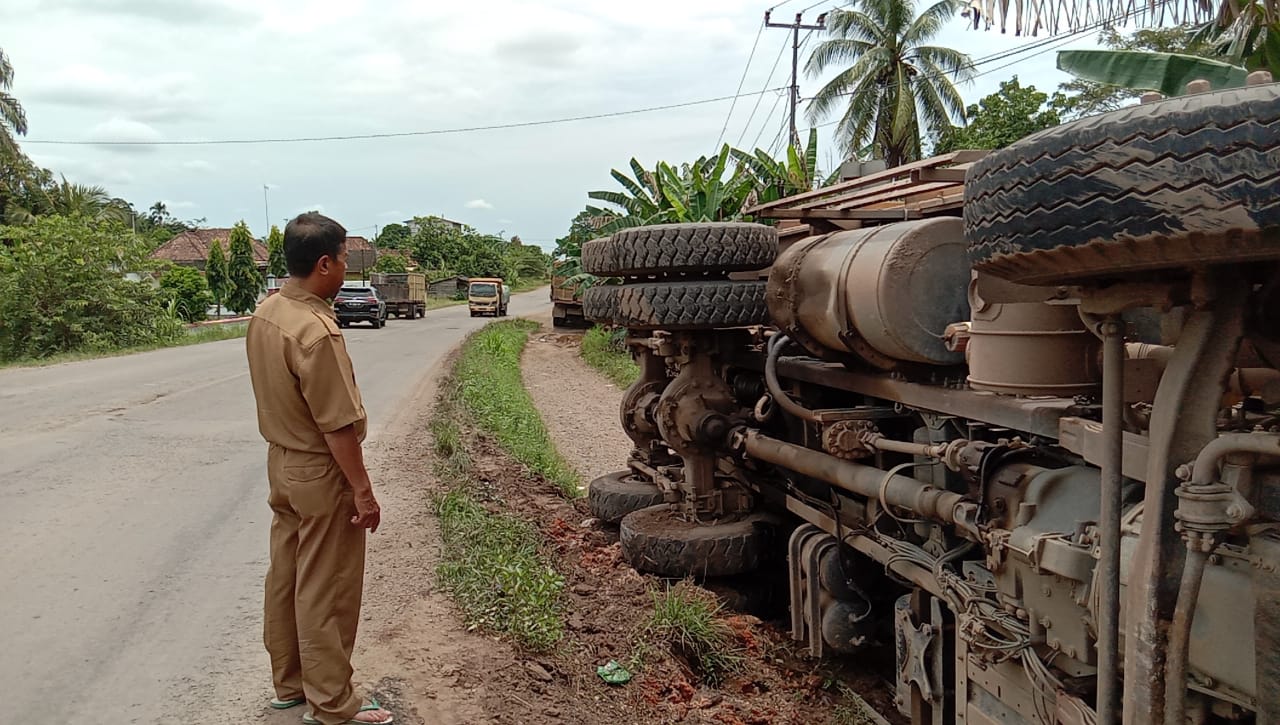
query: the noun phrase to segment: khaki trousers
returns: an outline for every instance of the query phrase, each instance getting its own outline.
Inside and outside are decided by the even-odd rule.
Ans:
[[[356,714],[362,702],[353,691],[351,659],[361,607],[366,530],[349,523],[355,512],[353,494],[335,460],[330,455],[299,452],[271,444],[268,454],[269,504],[274,514],[270,536],[270,565],[265,583],[264,642],[270,656],[276,694],[281,700],[305,696],[317,719],[326,725],[345,722]]]

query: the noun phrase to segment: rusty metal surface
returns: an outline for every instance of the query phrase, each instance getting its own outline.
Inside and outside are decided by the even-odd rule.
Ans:
[[[966,356],[969,366],[968,382],[974,389],[1007,394],[1069,396],[1096,392],[1102,377],[1098,362],[1099,340],[1085,327],[1074,305],[1053,305],[1040,302],[990,303],[971,293],[972,320],[969,326]]]
[[[820,189],[751,208],[746,212],[762,219],[803,221],[814,225],[815,230],[828,231],[834,228],[851,228],[929,216],[958,214],[963,203],[964,173],[976,161],[989,152],[967,150],[945,154],[842,182]]]
[[[877,367],[892,368],[900,361],[937,365],[959,364],[963,354],[947,349],[942,335],[949,324],[968,319],[968,301],[965,292],[969,277],[962,221],[955,218],[938,218],[828,234],[793,246],[776,261],[767,291],[772,317],[814,353],[835,358],[851,354]]]
[[[1021,398],[940,385],[916,383],[885,375],[872,374],[850,370],[841,365],[803,358],[782,358],[778,364],[780,373],[787,378],[876,397],[910,406],[973,419],[1054,439],[1058,437],[1059,419],[1068,414],[1074,403],[1072,399],[1051,397],[1035,398]]]
[[[1123,719],[1124,725],[1146,725],[1163,722],[1167,685],[1181,687],[1183,683],[1165,683],[1165,671],[1169,632],[1185,550],[1174,526],[1176,467],[1194,459],[1199,450],[1216,436],[1216,417],[1226,378],[1231,371],[1243,329],[1243,303],[1249,289],[1233,282],[1230,274],[1222,273],[1215,280],[1219,296],[1212,307],[1193,313],[1182,331],[1178,345],[1161,382],[1153,408],[1142,531],[1129,584],[1125,633],[1125,697]]]

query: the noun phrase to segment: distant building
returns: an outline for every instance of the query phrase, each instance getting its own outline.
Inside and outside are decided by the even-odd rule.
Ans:
[[[192,267],[204,272],[212,244],[218,243],[221,247],[229,260],[230,254],[228,239],[232,230],[228,228],[218,229],[198,229],[181,232],[150,254],[153,259],[167,261],[177,265]],[[253,239],[251,243],[256,266],[265,273],[269,257],[267,247],[257,239]]]
[[[372,273],[378,257],[378,252],[368,239],[362,236],[349,236],[345,239],[348,253],[348,278],[366,279],[368,275]]]
[[[465,225],[463,223],[451,220],[441,217],[434,217],[434,219],[449,225],[460,231],[464,229]],[[409,230],[411,234],[416,234],[420,227],[416,219],[413,219],[402,222]]]
[[[468,284],[469,278],[458,275],[454,275],[429,281],[427,290],[428,296],[432,297],[449,299],[453,298],[460,292],[465,294]]]

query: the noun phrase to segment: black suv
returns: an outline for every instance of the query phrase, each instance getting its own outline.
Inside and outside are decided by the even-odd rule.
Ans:
[[[367,286],[363,287],[343,287],[334,298],[334,308],[340,327],[347,327],[350,323],[361,321],[370,322],[374,328],[380,328],[385,325],[387,318],[387,308],[385,300],[376,287]]]

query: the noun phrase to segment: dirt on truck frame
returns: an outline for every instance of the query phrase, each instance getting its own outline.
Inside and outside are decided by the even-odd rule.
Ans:
[[[583,246],[584,271],[624,282],[588,289],[582,302],[588,319],[624,327],[642,377],[624,394],[620,420],[635,449],[619,471],[591,482],[589,500],[594,516],[619,525],[624,559],[639,570],[671,578],[749,576],[784,568],[789,582],[791,633],[816,657],[861,658],[886,647],[898,710],[915,725],[958,723],[1278,723],[1280,718],[1280,168],[1280,86],[1256,73],[1247,88],[1160,100],[1064,124],[993,152],[955,152],[748,210],[779,225],[712,223],[631,228]]]

